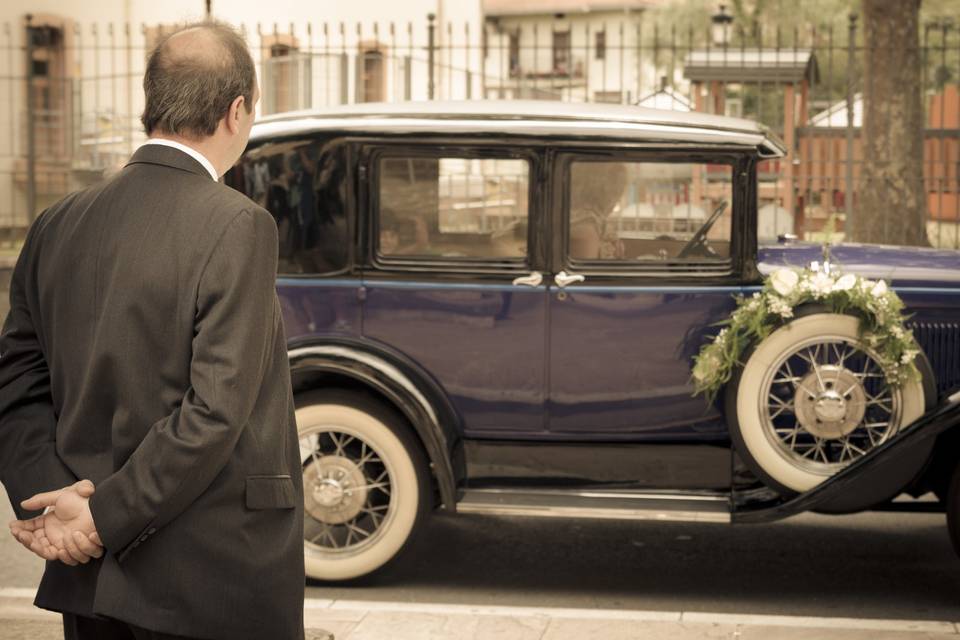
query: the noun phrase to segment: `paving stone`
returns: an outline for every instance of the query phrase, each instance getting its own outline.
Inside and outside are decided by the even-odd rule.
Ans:
[[[564,619],[551,621],[541,640],[695,640],[734,639],[737,629],[736,625],[693,623],[632,621],[626,620]]]
[[[446,615],[405,612],[370,612],[347,637],[338,640],[527,640],[540,640],[547,625],[547,618],[490,616]]]
[[[959,636],[955,633],[949,632],[911,631],[907,630],[887,631],[871,629],[852,629],[805,627],[774,627],[758,626],[744,626],[741,631],[740,640],[810,640],[814,638],[828,638],[832,640],[958,640]]]

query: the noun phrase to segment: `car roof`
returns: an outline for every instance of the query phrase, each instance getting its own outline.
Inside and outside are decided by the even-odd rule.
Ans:
[[[504,136],[526,136],[670,142],[688,145],[729,146],[755,149],[763,157],[782,157],[786,151],[781,141],[764,126],[750,120],[693,112],[682,112],[623,105],[522,100],[472,100],[357,104],[283,113],[262,118],[254,125],[250,141],[259,142],[279,137],[328,131],[355,133],[398,134],[421,133],[456,135],[489,134]]]

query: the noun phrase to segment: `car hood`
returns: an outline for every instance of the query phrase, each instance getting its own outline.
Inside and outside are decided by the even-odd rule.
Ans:
[[[877,245],[844,244],[830,247],[831,263],[842,272],[855,274],[872,279],[885,279],[899,286],[933,286],[960,289],[960,251],[926,248]],[[823,261],[823,248],[820,244],[799,244],[762,246],[758,252],[759,269],[765,276],[781,266],[806,267],[813,261]]]

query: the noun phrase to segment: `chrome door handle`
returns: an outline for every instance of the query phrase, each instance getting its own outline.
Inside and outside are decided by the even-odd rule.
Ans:
[[[543,275],[537,271],[533,271],[528,275],[515,278],[512,283],[515,286],[519,286],[523,285],[533,287],[539,286],[543,280]]]
[[[555,282],[560,288],[564,288],[569,285],[574,283],[583,282],[586,278],[580,274],[569,274],[565,271],[561,271],[555,275]]]

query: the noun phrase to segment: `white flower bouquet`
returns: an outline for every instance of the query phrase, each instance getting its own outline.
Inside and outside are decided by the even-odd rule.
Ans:
[[[720,323],[723,327],[695,358],[692,373],[695,394],[704,393],[711,402],[732,376],[748,346],[764,339],[785,322],[793,318],[796,307],[809,303],[819,303],[834,313],[855,315],[860,318],[860,334],[864,344],[875,354],[889,384],[893,387],[920,376],[914,360],[921,350],[905,324],[903,301],[882,280],[874,281],[851,274],[840,274],[815,265],[803,270],[782,267],[767,277],[761,289],[750,297],[738,296],[736,309],[727,320]]]

